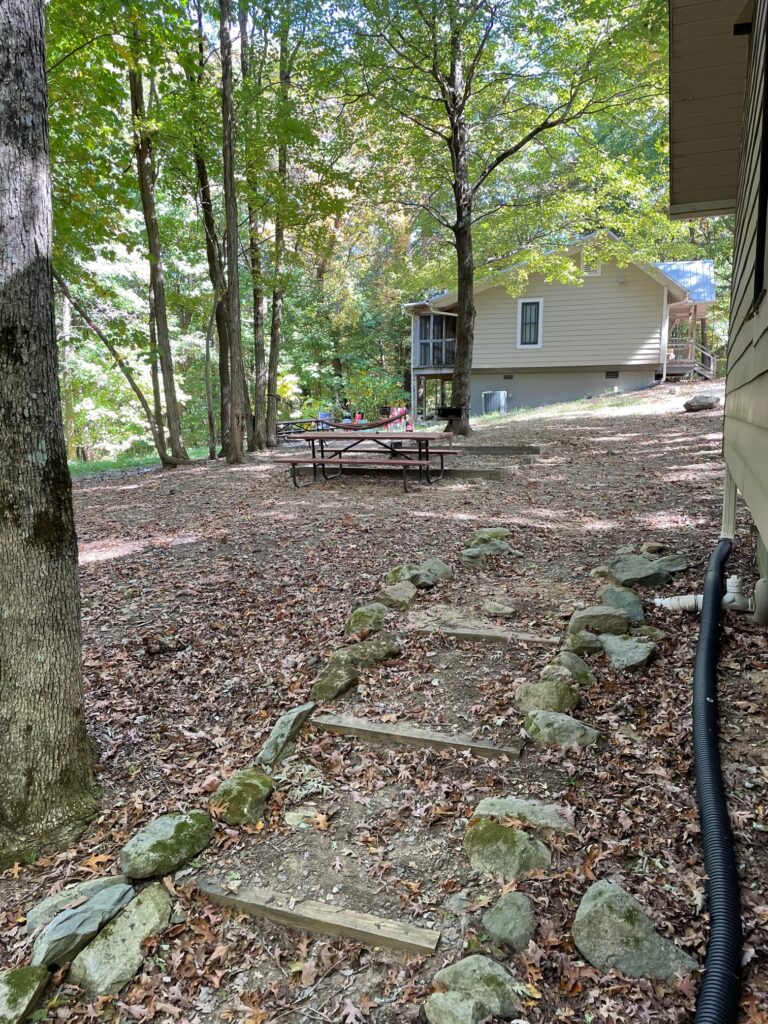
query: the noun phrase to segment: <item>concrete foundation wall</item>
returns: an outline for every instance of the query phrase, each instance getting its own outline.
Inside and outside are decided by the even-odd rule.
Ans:
[[[605,370],[536,372],[514,372],[512,379],[505,379],[512,371],[487,371],[473,372],[471,380],[471,415],[478,416],[483,414],[482,393],[486,391],[507,391],[507,409],[539,406],[604,394],[615,389],[619,392],[636,390],[653,382],[658,368],[653,365],[629,369],[620,369],[618,379],[606,379]]]

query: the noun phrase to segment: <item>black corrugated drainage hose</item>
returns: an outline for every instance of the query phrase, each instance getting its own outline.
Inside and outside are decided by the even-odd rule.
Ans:
[[[706,574],[700,628],[693,678],[693,739],[696,786],[703,842],[710,927],[704,974],[697,998],[695,1024],[736,1024],[739,1009],[742,933],[739,882],[719,752],[717,692],[717,668],[724,567],[732,546],[731,539],[722,538],[711,555]]]

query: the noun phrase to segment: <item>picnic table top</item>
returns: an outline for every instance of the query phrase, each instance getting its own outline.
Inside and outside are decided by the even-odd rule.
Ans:
[[[375,439],[379,441],[422,441],[426,440],[443,441],[452,439],[453,434],[449,432],[436,433],[427,431],[376,431],[366,432],[361,430],[351,431],[319,430],[321,431],[306,431],[301,434],[301,439],[306,441],[319,440],[341,440],[345,441],[354,440]]]

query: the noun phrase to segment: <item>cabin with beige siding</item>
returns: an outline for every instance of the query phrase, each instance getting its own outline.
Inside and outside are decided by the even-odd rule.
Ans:
[[[768,213],[768,79],[766,72],[768,25],[768,0],[708,2],[670,0],[670,78],[671,212],[674,217],[735,213],[735,235],[725,403],[724,452],[730,479],[745,498],[764,545],[768,542],[768,264],[766,253]],[[695,152],[702,158],[694,163],[687,154]],[[696,37],[690,37],[690,26],[696,25]]]
[[[680,263],[659,266],[632,262],[623,267],[614,261],[584,265],[581,247],[568,251],[582,275],[578,284],[549,283],[539,274],[530,274],[524,294],[513,294],[503,273],[475,288],[476,319],[472,366],[470,415],[478,415],[620,391],[637,390],[667,376],[681,376],[694,372],[710,378],[715,365],[706,347],[706,316],[714,296],[712,262]],[[455,295],[444,294],[427,301],[412,303],[406,307],[412,318],[412,407],[423,416],[450,402],[450,385],[455,349]],[[670,336],[682,341],[682,346],[670,345]],[[690,281],[681,284],[684,274]]]

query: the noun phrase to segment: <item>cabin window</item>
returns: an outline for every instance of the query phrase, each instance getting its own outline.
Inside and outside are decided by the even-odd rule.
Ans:
[[[543,299],[520,299],[518,303],[518,321],[517,348],[540,348],[542,344]]]
[[[591,255],[582,250],[581,257],[581,269],[585,276],[601,276],[601,262],[593,255]]]
[[[419,316],[418,351],[418,365],[424,367],[449,367],[453,365],[455,356],[457,317],[446,314],[425,314]]]
[[[419,317],[419,336],[420,340],[429,340],[431,337],[431,323],[432,317],[429,315],[423,315]]]

